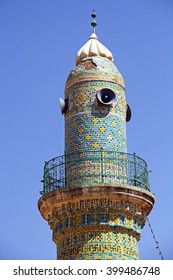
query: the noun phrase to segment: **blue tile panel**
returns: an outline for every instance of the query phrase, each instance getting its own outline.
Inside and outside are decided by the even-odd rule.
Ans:
[[[74,67],[67,81],[65,93],[65,98],[68,98],[69,108],[65,115],[65,149],[66,153],[78,152],[88,150],[99,150],[101,149],[109,151],[114,151],[127,152],[126,145],[126,107],[124,83],[120,74],[112,62],[105,58],[94,58],[94,64],[92,69],[86,69],[85,66],[80,64]],[[115,92],[116,96],[116,100],[113,106],[100,105],[96,96],[97,92],[105,87]]]

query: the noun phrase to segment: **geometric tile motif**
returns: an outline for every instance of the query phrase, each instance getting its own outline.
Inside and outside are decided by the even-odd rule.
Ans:
[[[81,173],[81,181],[76,183],[81,184],[85,184],[85,180],[83,174],[83,170],[92,175],[96,174],[100,172],[100,163],[91,163],[79,160],[82,158],[81,153],[85,156],[85,151],[116,151],[125,153],[127,152],[126,143],[126,123],[125,118],[126,114],[125,105],[125,92],[123,88],[113,82],[101,81],[88,81],[86,82],[82,82],[75,84],[66,90],[66,94],[69,96],[70,102],[70,107],[65,116],[65,147],[66,155],[74,153],[76,165],[70,163],[71,161],[66,164],[67,185],[71,186],[75,182],[76,174]],[[116,94],[116,100],[114,107],[108,106],[103,106],[98,103],[96,95],[97,91],[102,88],[108,88],[113,90]],[[121,175],[115,182],[115,175],[110,180],[110,176],[107,176],[107,183],[127,183],[124,180],[127,171],[126,168],[118,166],[115,161],[110,161],[107,165],[105,176],[106,176],[107,170],[109,174],[112,167],[112,175],[118,173]],[[94,179],[93,183],[99,180]]]
[[[126,124],[125,117],[126,113],[125,106],[126,106],[125,99],[125,94],[124,89],[117,85],[111,82],[100,82],[98,80],[96,85],[92,82],[83,82],[76,84],[79,86],[74,85],[68,89],[70,95],[71,105],[70,109],[65,116],[65,149],[67,154],[73,151],[95,150],[99,150],[102,148],[103,150],[114,151],[127,152],[126,147]],[[97,91],[104,87],[112,89],[116,94],[116,102],[114,108],[107,106],[100,106],[97,101],[96,95]]]
[[[74,203],[64,203],[61,208],[54,212],[53,215],[57,222],[54,231],[54,240],[57,245],[58,259],[62,259],[66,260],[71,259],[128,259],[130,260],[139,258],[138,249],[138,241],[140,237],[141,230],[145,222],[145,213],[141,210],[141,206],[127,201],[112,201],[106,198],[96,199],[79,200]]]
[[[130,247],[131,246],[125,246],[121,244],[98,243],[95,244],[86,244],[80,245],[76,244],[65,249],[61,250],[60,251],[60,246],[57,247],[58,254],[57,259],[66,260],[71,260],[69,259],[76,260],[86,260],[84,259],[91,260],[98,260],[102,259],[109,260],[119,260],[117,259],[126,260],[135,260],[139,259],[138,249]]]

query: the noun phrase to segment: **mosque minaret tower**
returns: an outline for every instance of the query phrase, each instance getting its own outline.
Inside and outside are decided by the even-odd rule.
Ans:
[[[112,53],[103,45],[99,41],[95,32],[96,22],[96,15],[93,10],[92,16],[93,32],[88,41],[76,54],[76,63],[66,81],[64,98],[60,100],[61,111],[64,117],[65,133],[65,154],[54,158],[46,162],[44,168],[43,188],[42,195],[38,202],[39,211],[45,220],[47,220],[53,233],[53,240],[57,247],[57,259],[66,260],[130,260],[139,259],[138,244],[141,235],[141,231],[154,204],[154,197],[150,190],[147,163],[135,154],[127,154],[126,133],[126,124],[131,118],[131,108],[126,102],[126,92],[123,77],[115,66]]]

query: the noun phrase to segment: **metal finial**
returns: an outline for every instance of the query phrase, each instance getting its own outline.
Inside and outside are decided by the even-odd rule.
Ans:
[[[91,21],[91,26],[93,27],[93,31],[95,34],[95,28],[97,25],[97,23],[95,19],[96,18],[96,14],[94,8],[93,10],[93,14],[92,12],[91,16],[93,19],[92,23]]]

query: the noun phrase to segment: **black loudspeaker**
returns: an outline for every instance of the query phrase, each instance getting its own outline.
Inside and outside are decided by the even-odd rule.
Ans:
[[[97,97],[100,103],[105,105],[108,106],[112,104],[114,101],[115,103],[116,97],[115,93],[111,90],[107,88],[104,88],[97,92]]]
[[[68,107],[68,99],[63,100],[62,98],[59,98],[59,103],[61,111],[62,115],[63,114],[67,111]]]
[[[132,112],[130,107],[127,103],[126,108],[126,122],[129,122],[131,118],[132,114]]]

